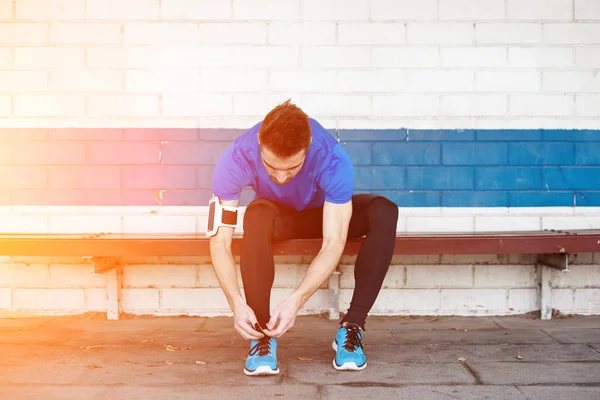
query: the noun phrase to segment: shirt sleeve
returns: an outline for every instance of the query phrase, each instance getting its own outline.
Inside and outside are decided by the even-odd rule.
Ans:
[[[334,149],[334,153],[321,174],[320,181],[320,186],[325,194],[325,201],[336,204],[342,204],[351,200],[354,188],[354,173],[352,163],[348,155],[338,143]]]
[[[223,200],[236,200],[240,198],[242,189],[251,184],[251,176],[250,169],[245,159],[241,156],[236,148],[235,143],[231,144],[218,160],[213,177],[212,186],[214,195]]]

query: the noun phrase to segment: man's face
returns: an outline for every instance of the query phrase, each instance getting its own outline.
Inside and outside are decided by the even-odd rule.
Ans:
[[[263,164],[266,170],[273,182],[279,185],[283,185],[288,183],[300,170],[304,162],[306,151],[302,151],[288,158],[283,159],[276,156],[268,149],[262,146],[261,147],[261,155]]]

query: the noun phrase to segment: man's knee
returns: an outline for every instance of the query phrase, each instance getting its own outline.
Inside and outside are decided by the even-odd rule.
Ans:
[[[262,230],[271,226],[277,210],[275,204],[268,200],[264,199],[256,199],[247,206],[244,214],[243,223],[244,231],[255,231],[258,227]]]
[[[382,196],[379,196],[370,201],[367,210],[370,222],[376,224],[377,226],[388,225],[396,227],[399,214],[398,207],[394,202]]]

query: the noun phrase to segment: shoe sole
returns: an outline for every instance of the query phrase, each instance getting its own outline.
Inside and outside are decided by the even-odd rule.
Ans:
[[[335,369],[340,371],[344,370],[353,371],[357,371],[364,370],[367,366],[367,362],[360,366],[357,366],[355,362],[346,362],[340,366],[336,364],[335,356],[332,363]],[[332,343],[332,346],[333,350],[337,352],[337,345],[335,341],[335,339]]]
[[[267,366],[259,366],[256,370],[252,371],[246,370],[248,369],[244,368],[244,373],[249,376],[259,376],[274,375],[279,374],[280,370],[278,368],[274,370],[271,367]]]

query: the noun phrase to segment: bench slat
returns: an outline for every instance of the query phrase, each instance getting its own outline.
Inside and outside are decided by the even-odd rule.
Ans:
[[[167,256],[209,256],[209,239],[201,235],[30,235],[0,235],[0,255],[9,256],[94,256],[117,257]],[[400,235],[396,237],[394,254],[535,254],[600,252],[600,231],[594,230],[584,231],[556,232],[541,231],[537,232],[452,234]],[[275,255],[315,255],[320,251],[321,239],[295,239],[273,244],[273,250]],[[364,238],[348,240],[344,254],[357,255]],[[241,239],[238,235],[234,239],[232,247],[234,255],[239,255],[241,247]]]

